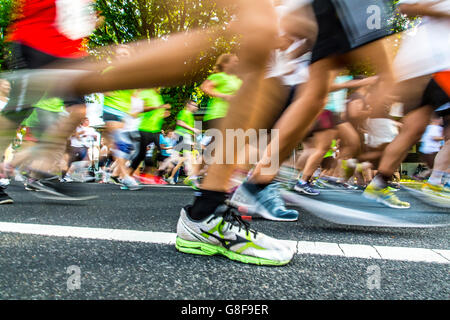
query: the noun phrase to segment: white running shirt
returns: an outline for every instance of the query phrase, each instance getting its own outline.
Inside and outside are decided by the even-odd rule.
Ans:
[[[404,34],[402,44],[394,62],[394,67],[398,80],[402,81],[430,74],[444,70],[450,69],[450,19],[441,19],[430,17],[423,17],[422,22],[414,29]],[[398,4],[405,4],[426,3],[435,2],[434,9],[443,12],[450,12],[450,0],[401,0]]]

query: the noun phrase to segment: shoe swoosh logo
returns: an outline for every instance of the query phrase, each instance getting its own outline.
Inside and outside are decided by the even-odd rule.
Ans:
[[[242,243],[249,243],[250,241],[246,239],[239,236],[240,235],[234,235],[237,237],[234,239],[223,239],[213,234],[200,229],[203,233],[207,234],[213,237],[219,241],[220,241],[223,246],[227,249],[229,250],[231,246]]]

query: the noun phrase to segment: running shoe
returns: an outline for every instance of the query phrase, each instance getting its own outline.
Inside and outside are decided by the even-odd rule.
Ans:
[[[361,190],[365,190],[365,187],[355,184],[347,183],[343,183],[343,187],[349,190],[355,190],[353,191]]]
[[[368,185],[363,194],[364,197],[368,199],[375,200],[389,207],[399,209],[406,209],[410,208],[410,203],[402,201],[391,191],[390,192],[389,187],[383,188],[378,188],[372,183]]]
[[[174,180],[174,178],[167,178],[166,180],[168,184],[173,185],[175,185],[176,184]]]
[[[200,186],[199,185],[198,179],[189,177],[188,177],[184,179],[184,184],[187,185],[191,186],[194,190],[200,190]]]
[[[16,173],[15,177],[14,175],[14,180],[17,182],[25,182],[26,178],[20,173]]]
[[[313,186],[317,188],[324,189],[328,188],[326,183],[322,178],[317,178],[319,179],[315,179],[312,183]],[[296,180],[295,185],[297,182]],[[293,188],[295,186],[294,184]]]
[[[426,194],[439,197],[450,199],[450,189],[448,186],[440,185],[434,185],[430,183],[425,183],[420,190]]]
[[[450,182],[447,182],[444,186],[444,191],[445,193],[449,193],[450,195]]]
[[[0,187],[7,187],[10,183],[10,179],[5,178],[1,178],[0,181]]]
[[[312,185],[308,182],[304,183],[302,183],[299,181],[298,180],[293,189],[293,190],[299,193],[303,193],[303,194],[316,196],[320,195],[320,192],[314,189]]]
[[[388,182],[388,186],[389,190],[393,191],[391,192],[396,192],[400,190],[401,189],[401,185],[399,183],[393,182]]]
[[[142,187],[136,180],[129,176],[127,176],[122,180],[122,184],[121,189],[124,190],[128,190],[132,191],[141,190],[142,188]]]
[[[30,191],[40,191],[32,184],[39,184],[40,182],[36,179],[30,178],[26,178],[25,182],[24,183],[25,190]]]
[[[192,254],[212,256],[217,254],[222,255],[232,260],[250,264],[276,266],[280,266],[288,264],[292,260],[294,253],[294,248],[282,240],[278,240],[267,236],[250,228],[249,224],[243,220],[231,207],[225,205],[221,205],[208,217],[201,221],[193,221],[188,215],[189,207],[182,208],[177,227],[176,249],[181,252]]]
[[[37,180],[33,180],[28,183],[29,187],[36,189],[35,191],[40,191],[35,193],[36,196],[40,198],[45,199],[63,201],[82,201],[94,199],[99,197],[90,193],[83,187],[82,183],[77,182],[69,183],[61,183],[58,177],[51,178]]]
[[[62,181],[60,182],[67,183],[72,182],[74,181],[70,175],[66,174],[66,176],[60,180]]]
[[[0,205],[6,204],[10,204],[14,203],[13,199],[7,194],[6,193],[3,188],[0,187]]]
[[[245,183],[237,190],[239,196],[233,196],[230,201],[230,204],[241,209],[246,208],[246,214],[255,216],[259,216],[265,219],[273,221],[282,221],[286,222],[297,221],[299,216],[298,211],[287,209],[281,195],[280,190],[281,186],[280,183],[272,183],[262,190],[256,193],[251,191],[251,184]]]
[[[119,185],[122,185],[122,183],[120,179],[118,178],[120,177],[114,176],[110,176],[109,179],[108,183]]]

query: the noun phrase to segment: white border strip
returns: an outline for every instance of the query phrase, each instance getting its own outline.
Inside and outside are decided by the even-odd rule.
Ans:
[[[420,262],[446,264],[450,264],[450,250],[417,248],[405,247],[375,246],[354,244],[344,244],[321,242],[297,241],[285,241],[291,246],[296,246],[296,253],[302,255],[314,255],[337,256],[353,258],[390,260],[399,261]],[[129,230],[79,227],[51,225],[29,224],[4,222],[0,222],[0,233],[14,233],[58,237],[69,237],[87,239],[150,243],[155,244],[164,244],[171,245],[175,244],[176,234],[172,233]]]

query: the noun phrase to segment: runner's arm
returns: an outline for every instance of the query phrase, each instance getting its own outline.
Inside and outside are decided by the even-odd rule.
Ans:
[[[158,109],[170,109],[171,107],[171,105],[169,104],[163,104],[165,105],[155,106],[148,106],[144,107],[142,111],[139,113],[144,113],[150,111]]]
[[[180,120],[177,120],[176,125],[177,123],[177,125],[194,132],[197,133],[198,133],[199,130],[195,128],[191,127],[184,122]]]
[[[330,92],[336,91],[344,89],[348,89],[357,88],[369,85],[372,85],[378,81],[378,77],[377,76],[374,76],[359,80],[352,80],[342,83],[333,83],[330,87]]]
[[[226,100],[228,100],[233,96],[229,95],[220,93],[215,90],[216,86],[216,83],[210,80],[205,80],[202,84],[200,88],[204,92],[208,95],[212,97],[220,98]]]

